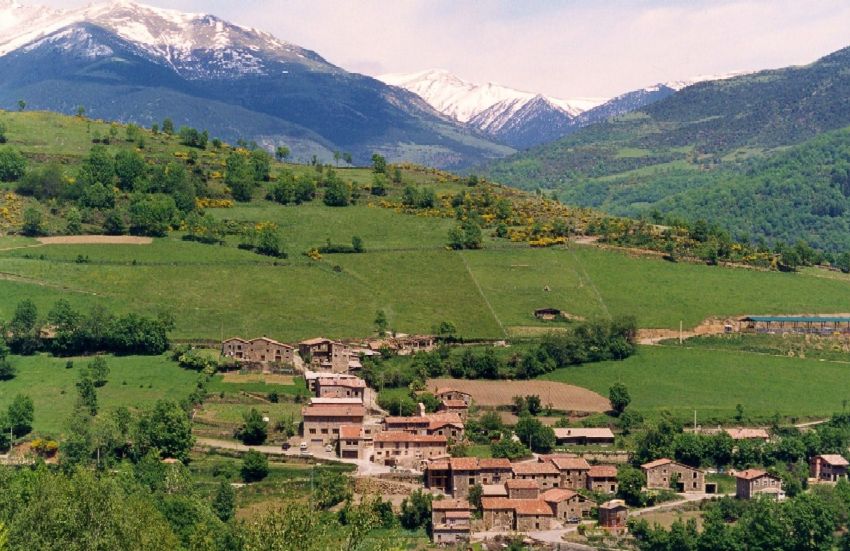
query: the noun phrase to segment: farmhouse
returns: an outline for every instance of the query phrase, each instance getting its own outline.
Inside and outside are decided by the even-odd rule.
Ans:
[[[315,406],[351,406],[362,405],[362,400],[358,398],[347,398],[325,397],[320,398],[318,397],[310,397],[310,405]]]
[[[447,387],[436,389],[434,394],[436,397],[444,401],[451,400],[462,400],[468,407],[472,402],[472,397],[469,393],[459,390]]]
[[[848,462],[843,456],[836,454],[826,454],[815,456],[810,462],[811,476],[816,482],[823,483],[831,483],[836,482],[842,479],[847,479]]]
[[[663,458],[641,465],[642,470],[646,476],[646,488],[651,489],[670,489],[675,481],[675,490],[682,492],[705,492],[705,480],[703,471]]]
[[[315,372],[317,371],[306,370],[304,375],[308,390],[316,394],[317,390],[317,383],[320,378],[324,379],[345,380],[361,380],[355,374],[343,373]]]
[[[598,507],[599,525],[607,529],[623,529],[626,525],[628,514],[628,510],[623,500],[612,500],[604,503]]]
[[[409,466],[417,466],[422,460],[447,454],[447,440],[444,436],[413,434],[408,432],[392,431],[377,433],[374,438],[374,460],[386,464],[401,464]]]
[[[316,393],[318,397],[357,398],[363,401],[366,386],[365,381],[358,378],[327,378],[321,377],[316,380]]]
[[[235,336],[222,342],[221,351],[222,356],[241,362],[253,362],[265,364],[272,363],[278,363],[290,365],[294,363],[295,348],[291,346],[266,337],[257,338],[250,340],[245,340]]]
[[[462,400],[455,400],[443,399],[438,407],[438,412],[457,413],[462,419],[466,418],[468,411],[468,406],[466,402]]]
[[[564,318],[564,314],[561,310],[553,308],[541,308],[534,311],[534,317],[540,320],[545,321],[552,321]]]
[[[728,428],[724,431],[734,440],[760,440],[766,442],[770,439],[769,434],[766,429],[754,428]]]
[[[432,535],[434,543],[452,545],[469,541],[470,535],[471,508],[468,501],[451,499],[447,500],[433,500],[432,505]]]
[[[554,428],[557,445],[612,445],[614,442],[614,433],[608,428]]]
[[[782,483],[780,478],[761,470],[755,469],[749,469],[735,473],[736,481],[736,497],[739,499],[751,499],[759,495],[765,495],[770,496],[778,500],[784,499],[785,495],[782,489]]]
[[[462,440],[464,433],[464,423],[457,413],[440,412],[432,414],[421,414],[417,416],[402,417],[396,416],[389,416],[384,419],[385,431],[404,431],[416,434],[439,435],[456,440]]]
[[[512,464],[512,469],[515,479],[532,480],[537,482],[540,489],[544,490],[558,487],[560,482],[560,472],[557,467],[550,462],[531,462],[516,463]]]
[[[482,499],[483,518],[485,530],[511,530],[522,531],[545,530],[549,529],[554,515],[549,504],[541,499],[515,499],[495,497],[486,497]]]
[[[537,481],[528,479],[509,479],[504,483],[509,499],[537,499],[540,492],[540,487]]]
[[[336,373],[345,373],[349,371],[351,367],[349,364],[352,357],[350,348],[346,345],[340,342],[324,338],[315,338],[300,342],[298,348],[299,356],[309,365],[321,371],[328,371]]]
[[[323,445],[336,442],[339,438],[339,428],[344,425],[362,425],[366,412],[365,408],[361,405],[312,405],[302,408],[303,426],[303,436],[313,443],[319,443]]]
[[[589,463],[584,458],[560,455],[551,455],[539,456],[539,461],[549,461],[560,471],[560,488],[571,489],[575,490],[579,489],[583,489],[587,487],[587,475],[591,467]]]
[[[616,466],[610,465],[594,465],[588,470],[586,478],[586,489],[601,493],[606,493],[615,494],[618,489],[617,470]]]
[[[573,490],[556,488],[548,490],[539,497],[550,506],[556,519],[565,522],[578,522],[580,519],[589,517],[595,504],[589,499]]]
[[[432,460],[425,467],[424,478],[426,488],[441,490],[456,497],[467,496],[469,488],[477,484],[484,486],[501,485],[512,477],[511,464],[507,458],[451,458],[447,460]]]
[[[365,440],[363,433],[363,427],[360,425],[342,425],[339,429],[339,455],[341,458],[354,459],[360,459],[362,455],[363,447]]]
[[[850,317],[838,316],[747,316],[740,320],[743,324],[743,331],[748,332],[777,334],[792,333],[830,335],[835,333],[850,334]]]

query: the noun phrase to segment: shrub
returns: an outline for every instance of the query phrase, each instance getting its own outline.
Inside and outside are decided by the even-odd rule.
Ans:
[[[255,450],[251,449],[244,456],[240,473],[244,482],[249,483],[263,480],[268,476],[269,470],[268,460],[265,455]]]

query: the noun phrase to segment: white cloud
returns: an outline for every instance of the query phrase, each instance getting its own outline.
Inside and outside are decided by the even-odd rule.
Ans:
[[[281,38],[315,50],[329,60],[348,69],[373,74],[384,72],[410,72],[430,68],[446,68],[469,80],[490,81],[562,97],[612,95],[652,83],[705,74],[806,63],[848,44],[846,29],[850,27],[850,4],[844,0],[702,0],[677,2],[668,0],[609,1],[499,0],[458,1],[446,0],[251,0],[247,1],[149,0],[156,5],[196,11],[208,11],[237,22],[267,30]],[[53,0],[52,5],[80,4]]]

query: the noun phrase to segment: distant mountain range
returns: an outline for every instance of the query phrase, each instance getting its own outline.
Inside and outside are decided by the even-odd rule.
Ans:
[[[433,69],[415,73],[382,75],[377,78],[385,83],[403,88],[418,95],[439,112],[497,141],[518,149],[524,149],[559,139],[581,128],[642,107],[665,98],[686,87],[701,81],[728,78],[734,75],[714,75],[698,77],[685,81],[663,83],[623,94],[612,99],[602,98],[584,98],[562,99],[518,90],[493,83],[479,84],[466,81],[445,70]]]
[[[375,150],[394,160],[408,160],[441,167],[456,167],[503,156],[513,152],[441,114],[413,93],[332,65],[315,52],[279,40],[266,33],[234,25],[210,15],[184,13],[127,2],[109,2],[69,11],[19,5],[11,0],[0,1],[0,106],[12,109],[20,98],[31,108],[70,113],[83,104],[91,117],[149,124],[170,116],[176,124],[196,126],[226,140],[252,139],[269,148],[282,143],[292,147],[294,158],[305,160],[314,154],[327,161],[337,149],[351,153],[363,164]]]

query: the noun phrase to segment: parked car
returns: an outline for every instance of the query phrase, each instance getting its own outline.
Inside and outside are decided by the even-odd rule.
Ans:
[[[288,450],[291,448],[291,444],[287,441],[281,445],[281,448],[284,450]]]

